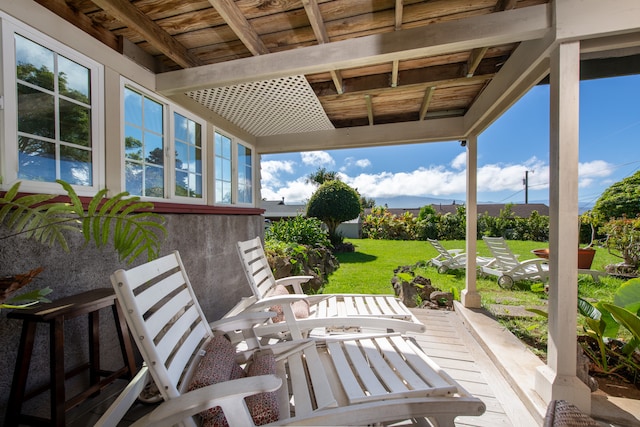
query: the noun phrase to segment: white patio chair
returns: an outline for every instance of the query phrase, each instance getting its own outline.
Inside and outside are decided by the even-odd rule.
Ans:
[[[497,276],[499,286],[508,289],[512,288],[515,282],[523,280],[536,280],[547,281],[549,274],[549,266],[547,260],[539,258],[519,261],[517,257],[508,246],[506,241],[501,237],[482,237],[495,259],[490,263],[479,268],[482,274]]]
[[[437,268],[438,273],[444,274],[449,270],[464,268],[466,268],[466,261],[467,257],[465,252],[464,254],[461,249],[446,250],[438,240],[431,239],[427,239],[430,244],[435,248],[439,255],[433,258],[429,262]],[[476,256],[476,265],[479,267],[489,264],[494,258]]]
[[[249,313],[253,320],[246,315],[208,324],[198,303],[178,253],[174,253],[129,270],[118,270],[110,278],[146,366],[135,380],[142,384],[148,371],[165,399],[156,409],[135,422],[132,427],[148,426],[197,425],[203,416],[207,426],[226,420],[230,426],[277,425],[362,425],[410,420],[430,420],[438,426],[454,426],[454,418],[459,415],[481,415],[485,409],[484,403],[468,393],[444,372],[410,339],[397,334],[339,336],[317,341],[307,339],[282,342],[267,348],[253,347],[257,342],[251,323],[269,317],[274,313]],[[98,423],[99,427],[115,427],[135,396],[137,384],[131,383]],[[243,342],[247,350],[238,354],[223,333],[231,331],[248,333],[251,339]]]
[[[291,338],[298,339],[308,336],[311,331],[321,334],[359,331],[365,328],[385,331],[406,332],[423,332],[426,328],[401,301],[393,295],[361,294],[331,294],[305,295],[300,284],[312,279],[312,276],[292,276],[276,280],[268,263],[260,238],[257,237],[251,240],[238,242],[237,249],[253,294],[239,302],[225,317],[236,315],[244,311],[273,310],[281,311],[282,315],[275,318],[271,324],[260,326],[260,335],[291,334]]]

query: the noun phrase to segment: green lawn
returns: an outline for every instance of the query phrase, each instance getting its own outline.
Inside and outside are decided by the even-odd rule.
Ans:
[[[340,268],[330,276],[322,293],[393,293],[391,280],[397,267],[427,261],[436,256],[437,252],[428,242],[357,239],[346,239],[355,245],[356,250],[352,253],[340,253],[336,255],[340,263]],[[510,291],[498,287],[496,277],[478,278],[477,286],[482,298],[482,307],[491,308],[493,304],[512,305],[521,305],[525,307],[545,307],[547,300],[547,294],[542,283],[526,282],[518,282]],[[540,317],[526,318],[503,317],[498,319],[507,328],[524,341],[533,346],[532,349],[544,357],[547,336],[546,321]],[[597,283],[589,275],[580,275],[578,283],[579,296],[592,301],[599,300],[612,301],[613,294],[624,280],[605,276]],[[451,291],[454,287],[459,291],[465,288],[465,269],[439,274],[434,267],[428,266],[416,269],[415,273],[429,279],[435,287],[445,291]],[[545,243],[526,241],[508,241],[509,247],[522,259],[536,258],[531,252],[532,249],[548,247]],[[603,271],[605,265],[620,261],[602,248],[596,248],[596,254],[592,268]],[[465,249],[465,241],[441,241],[447,249]],[[482,240],[477,242],[478,255],[489,256],[490,252]]]
[[[323,293],[392,293],[391,279],[394,275],[393,270],[399,266],[413,265],[421,261],[427,261],[438,254],[427,241],[409,241],[354,239],[346,239],[355,245],[356,251],[352,253],[340,253],[336,255],[340,263],[340,268],[330,276],[328,282],[323,289]],[[541,283],[520,282],[510,290],[501,289],[493,277],[477,279],[478,289],[483,296],[483,304],[501,302],[505,300],[520,304],[538,305],[540,299],[547,299]],[[594,282],[590,276],[583,275],[579,277],[579,291],[581,296],[588,298],[610,300],[612,294],[623,281],[609,277],[603,277],[599,283]],[[441,275],[432,267],[417,269],[417,273],[431,279],[433,285],[443,290],[449,290],[454,287],[460,290],[464,288],[464,270],[452,271]],[[509,247],[522,259],[536,258],[530,250],[549,246],[545,243],[526,241],[509,241]],[[604,271],[604,265],[619,261],[604,249],[598,247],[592,268]],[[447,249],[465,249],[465,241],[441,241]],[[489,256],[490,252],[482,240],[477,242],[478,255]]]

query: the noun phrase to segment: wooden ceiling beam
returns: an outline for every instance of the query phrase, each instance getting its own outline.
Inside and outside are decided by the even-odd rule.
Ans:
[[[373,126],[374,125],[374,121],[373,108],[371,96],[370,94],[364,94],[366,105],[367,110],[367,114],[369,126]]]
[[[539,38],[545,35],[551,27],[549,6],[546,4],[452,21],[436,23],[426,26],[367,36],[241,59],[159,74],[157,78],[157,90],[166,95],[208,88],[229,86],[249,82],[259,81],[296,75],[326,72],[337,69],[361,67],[399,60],[405,60],[473,49],[479,47],[506,44]]]
[[[418,85],[427,86],[450,86],[470,84],[492,78],[498,70],[500,64],[504,62],[503,57],[485,59],[477,70],[476,75],[469,79],[465,76],[460,78],[462,64],[456,63],[400,71],[398,79],[401,83],[395,87],[401,88]],[[389,90],[389,77],[387,73],[381,73],[344,79],[344,93],[349,94],[385,90]],[[317,83],[311,83],[312,87],[317,96],[328,96],[336,94],[330,82],[324,81]]]
[[[319,44],[329,43],[330,40],[316,0],[301,0],[315,36]],[[343,82],[342,76],[339,70],[331,70],[330,73],[338,95],[344,93]]]
[[[398,60],[394,60],[392,64],[391,85],[391,87],[396,87],[398,86],[399,62]]]
[[[122,43],[118,36],[115,35],[105,28],[100,26],[95,25],[93,21],[88,16],[70,8],[65,0],[36,0],[36,2],[51,10],[51,11],[101,42],[117,52],[122,53]]]
[[[395,29],[396,31],[401,30],[402,26],[403,18],[403,0],[396,0],[395,7]]]
[[[467,64],[466,76],[471,77],[474,75],[475,71],[481,60],[482,60],[488,49],[488,47],[483,47],[479,48],[476,48],[471,51]],[[499,12],[507,10],[511,10],[515,8],[518,0],[498,0],[494,8],[494,12]]]
[[[412,121],[401,123],[380,124],[372,126],[364,126],[343,128],[294,134],[275,135],[256,138],[255,144],[256,154],[288,153],[320,148],[324,150],[347,148],[370,148],[376,146],[386,146],[413,143],[436,142],[447,140],[456,140],[463,139],[463,122],[462,117],[452,117],[448,118],[434,118],[427,121]]]
[[[425,118],[427,111],[435,90],[435,86],[431,86],[426,89],[424,97],[420,108],[419,115],[419,119],[421,122]]]
[[[201,66],[202,62],[153,21],[127,0],[91,0],[98,6],[133,30],[139,33],[153,46],[179,65],[185,68]]]
[[[267,54],[269,51],[265,44],[263,43],[258,34],[253,28],[244,15],[233,0],[209,0],[210,3],[222,17],[227,24],[254,56]]]

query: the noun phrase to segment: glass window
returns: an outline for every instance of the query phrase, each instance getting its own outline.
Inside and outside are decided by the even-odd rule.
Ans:
[[[233,203],[232,196],[232,143],[231,139],[217,132],[215,134],[215,189],[215,203],[229,204]]]
[[[175,192],[176,196],[196,198],[203,199],[202,172],[202,148],[201,125],[198,123],[185,117],[178,113],[174,113],[174,120],[175,166]]]
[[[92,74],[91,69],[60,54],[22,35],[14,33],[17,106],[16,113],[18,137],[18,164],[17,179],[51,182],[61,178],[73,185],[86,186],[94,186],[94,151],[92,137],[92,101],[91,90]]]
[[[165,177],[164,172],[164,106],[158,102],[130,88],[126,87],[124,91],[124,114],[125,128],[124,132],[125,144],[125,190],[134,195],[152,197],[164,197],[165,193],[164,188]]]
[[[252,191],[252,158],[251,149],[241,144],[238,144],[238,203],[244,203],[249,204],[253,202]]]

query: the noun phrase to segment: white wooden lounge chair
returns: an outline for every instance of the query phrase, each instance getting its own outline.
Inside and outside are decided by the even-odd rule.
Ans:
[[[463,253],[461,249],[446,250],[438,240],[431,239],[427,239],[436,250],[438,252],[438,256],[431,259],[429,262],[437,268],[438,273],[444,274],[449,270],[464,268],[466,268],[466,253]],[[476,256],[476,262],[477,268],[488,264],[494,259],[492,258]]]
[[[457,415],[481,415],[486,408],[482,401],[470,395],[428,358],[411,339],[397,334],[337,336],[318,341],[308,339],[283,342],[254,351],[255,338],[243,342],[247,351],[236,353],[231,343],[222,333],[240,330],[252,334],[251,319],[242,316],[208,324],[196,299],[178,253],[173,253],[127,271],[119,270],[112,275],[111,280],[145,364],[136,381],[144,384],[144,375],[151,374],[165,401],[154,410],[137,421],[132,426],[169,426],[180,423],[194,427],[204,416],[205,426],[226,420],[230,426],[277,425],[362,425],[414,419],[433,421],[437,426],[452,426]],[[136,384],[132,382],[96,425],[100,427],[116,426],[135,396]],[[248,313],[254,317],[268,318],[274,313]]]
[[[515,282],[523,280],[535,280],[548,281],[549,269],[548,261],[544,259],[532,259],[519,261],[517,257],[508,246],[506,241],[501,237],[482,237],[495,259],[491,263],[480,267],[481,274],[496,276],[498,279],[498,285],[506,289],[510,289]]]
[[[364,328],[386,331],[405,332],[423,332],[425,327],[409,310],[402,302],[393,295],[333,294],[305,295],[300,284],[312,279],[312,276],[292,276],[276,280],[268,263],[260,238],[257,237],[251,240],[238,242],[237,247],[253,295],[240,301],[225,317],[236,315],[244,311],[273,310],[282,310],[282,315],[277,317],[271,324],[260,327],[260,335],[291,334],[292,338],[299,339],[309,335],[312,330],[320,334],[358,331]]]

